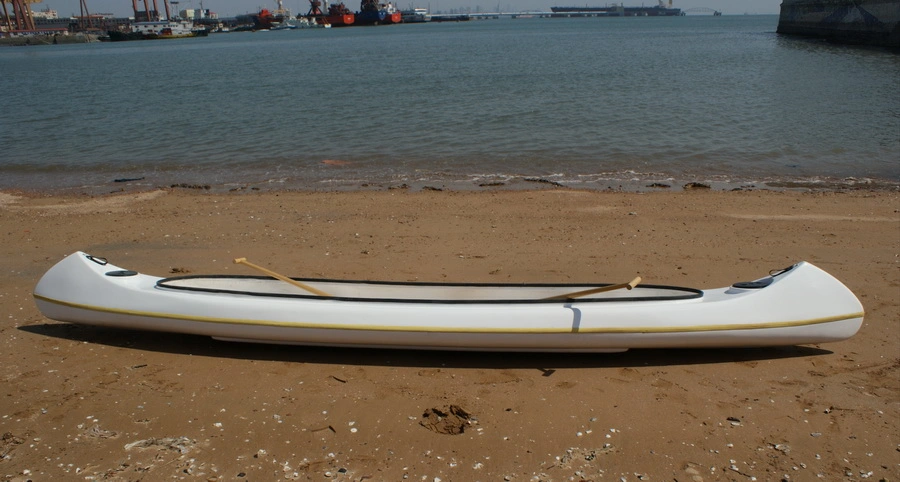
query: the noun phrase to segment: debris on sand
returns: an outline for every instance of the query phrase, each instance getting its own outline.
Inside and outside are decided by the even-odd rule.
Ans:
[[[149,439],[140,440],[126,444],[124,448],[128,450],[135,448],[159,448],[176,451],[182,454],[187,453],[195,442],[187,437],[178,437],[152,438]]]
[[[457,405],[449,405],[448,407],[442,408],[429,408],[424,411],[420,425],[432,431],[440,434],[455,435],[462,434],[465,430],[466,426],[475,423],[473,416]]]
[[[90,427],[84,430],[83,434],[85,437],[97,439],[107,439],[119,437],[116,431],[102,429],[99,425],[95,424]]]

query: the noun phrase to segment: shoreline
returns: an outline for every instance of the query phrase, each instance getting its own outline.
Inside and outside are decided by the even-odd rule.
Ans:
[[[480,180],[410,179],[366,181],[337,180],[313,182],[288,182],[268,180],[264,181],[236,182],[211,181],[193,176],[163,180],[149,179],[145,176],[117,178],[91,185],[44,187],[0,187],[0,192],[16,192],[37,195],[98,195],[171,189],[184,189],[218,193],[241,192],[306,192],[317,193],[340,192],[369,192],[403,190],[412,192],[425,191],[468,192],[503,191],[523,191],[557,189],[593,192],[679,192],[697,190],[728,191],[755,190],[814,192],[868,191],[879,192],[900,192],[900,180],[861,178],[782,179],[762,181],[724,179],[706,176],[677,178],[661,176],[639,176],[628,179],[611,178],[602,180],[580,181],[550,175],[546,176],[519,176]]]
[[[0,226],[4,231],[6,268],[0,278],[0,345],[6,354],[0,410],[0,474],[3,480],[185,478],[191,480],[546,480],[717,480],[736,477],[763,480],[834,478],[900,479],[896,448],[900,445],[900,298],[900,192],[859,190],[808,192],[759,189],[617,192],[551,188],[529,190],[442,191],[395,189],[319,192],[247,190],[236,192],[178,188],[97,195],[0,191]],[[766,349],[714,350],[639,350],[607,355],[507,354],[346,349],[228,343],[201,337],[76,326],[45,319],[37,310],[30,294],[40,276],[55,262],[78,249],[108,258],[112,263],[149,274],[254,274],[230,261],[239,256],[291,276],[438,282],[615,282],[641,275],[644,283],[709,288],[755,278],[799,260],[811,261],[845,283],[864,304],[866,318],[858,335],[839,343]],[[434,413],[454,413],[453,406],[469,415],[461,434],[434,431]]]

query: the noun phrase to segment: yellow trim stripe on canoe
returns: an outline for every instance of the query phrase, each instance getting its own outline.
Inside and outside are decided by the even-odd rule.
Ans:
[[[210,323],[309,329],[376,331],[394,331],[452,333],[604,333],[614,334],[637,333],[668,333],[714,331],[745,330],[798,327],[842,321],[864,317],[863,311],[841,315],[790,321],[739,324],[741,323],[671,327],[617,327],[595,328],[557,328],[549,329],[459,327],[351,325],[311,323],[283,322],[171,314],[100,307],[58,300],[35,294],[33,298],[62,306],[97,312],[154,318]]]

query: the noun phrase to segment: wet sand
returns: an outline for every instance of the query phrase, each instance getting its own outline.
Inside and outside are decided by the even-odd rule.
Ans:
[[[900,470],[900,193],[863,191],[818,193],[747,191],[622,193],[563,190],[448,192],[211,193],[203,190],[174,189],[100,196],[0,194],[4,265],[0,279],[2,382],[0,388],[0,478],[4,480],[382,480],[452,481],[672,480],[898,480]],[[646,283],[711,288],[759,277],[804,259],[835,275],[856,293],[867,311],[864,326],[851,340],[826,345],[740,350],[634,350],[620,354],[574,355],[435,352],[318,348],[224,343],[201,337],[80,327],[43,318],[30,296],[38,278],[60,258],[79,249],[105,257],[117,265],[154,275],[227,273],[256,274],[230,262],[239,256],[292,276],[365,279],[478,282],[623,282],[640,274]]]

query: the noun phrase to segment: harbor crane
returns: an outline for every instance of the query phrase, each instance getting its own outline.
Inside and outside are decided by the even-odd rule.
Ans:
[[[320,0],[309,0],[310,5],[310,9],[306,16],[311,17],[319,17],[324,15],[324,14],[321,8],[322,4]],[[325,9],[328,9],[327,4]]]
[[[17,30],[35,30],[35,25],[33,15],[30,4],[39,2],[42,0],[0,0],[8,33]],[[7,8],[7,2],[12,5],[13,18],[12,19]]]
[[[144,10],[140,12],[139,7],[138,0],[132,0],[134,14],[136,22],[143,22],[159,20],[161,17],[158,7],[157,0],[152,0],[153,9],[151,11],[149,0],[142,0],[144,8]],[[164,0],[163,3],[165,11],[165,18],[168,19],[172,18],[169,5],[169,2]]]
[[[79,27],[83,30],[93,30],[94,28],[93,20],[89,12],[87,5],[86,0],[80,0],[80,8]]]
[[[3,23],[0,27],[0,35],[5,32],[8,36],[15,32],[29,32],[33,33],[38,30],[35,23],[33,11],[31,7],[31,3],[39,3],[43,0],[0,0],[0,5],[2,5],[3,17]],[[87,4],[87,0],[79,0],[80,4],[80,15],[78,18],[79,27],[83,30],[91,30],[95,27],[93,26],[94,18],[90,15]],[[12,13],[7,7],[7,3],[11,4],[12,8]]]

